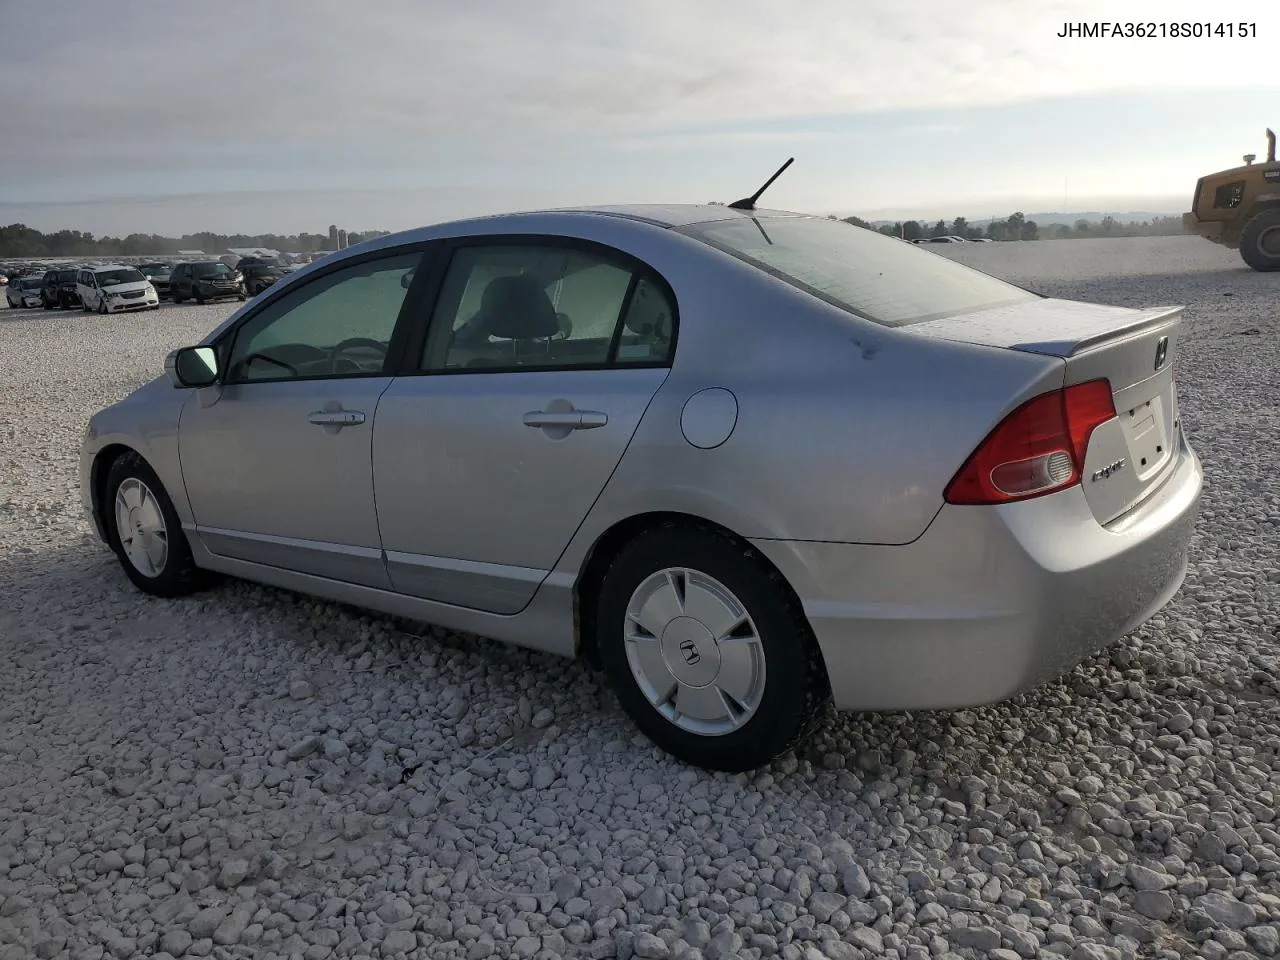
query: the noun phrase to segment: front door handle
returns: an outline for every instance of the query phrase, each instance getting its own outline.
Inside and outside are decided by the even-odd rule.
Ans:
[[[527,426],[537,428],[590,429],[606,425],[608,421],[607,414],[600,412],[571,410],[569,411],[535,411],[526,413],[523,418],[523,423]]]
[[[340,410],[336,411],[317,411],[309,414],[309,422],[316,425],[332,426],[341,427],[362,424],[365,420],[365,414],[359,411],[349,410]]]

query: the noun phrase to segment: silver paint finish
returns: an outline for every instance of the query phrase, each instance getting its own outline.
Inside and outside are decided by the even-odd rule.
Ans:
[[[391,586],[382,559],[371,463],[373,413],[391,378],[371,377],[334,380],[305,380],[235,384],[199,392],[218,392],[216,402],[203,407],[194,395],[183,410],[180,425],[181,468],[195,524],[212,553],[378,587]],[[346,425],[312,421],[316,411],[364,414],[368,421]]]
[[[738,407],[736,398],[732,392],[718,387],[712,387],[693,394],[686,402],[681,412],[680,427],[683,436],[691,445],[700,449],[713,449],[727,441],[737,423]]]
[[[737,730],[753,716],[763,699],[767,677],[765,654],[757,628],[742,602],[723,584],[698,570],[670,567],[654,573],[637,586],[627,606],[624,642],[627,660],[640,691],[659,714],[682,730],[705,736],[720,736]]]
[[[1180,320],[1177,309],[1141,311],[1049,300],[892,329],[858,319],[664,226],[748,215],[722,207],[632,207],[510,215],[437,225],[356,245],[283,278],[268,299],[364,253],[449,237],[547,234],[608,244],[646,262],[672,285],[680,314],[672,368],[432,375],[178,390],[162,377],[92,417],[81,453],[82,499],[95,512],[93,484],[108,446],[134,449],[153,467],[171,498],[200,567],[553,652],[576,654],[574,589],[592,547],[616,524],[641,516],[674,512],[713,522],[755,543],[789,580],[814,626],[840,707],[919,708],[996,700],[1059,671],[1153,613],[1178,588],[1200,490],[1200,465],[1182,439],[1172,378]],[[1097,376],[1112,377],[1119,412],[1148,409],[1176,450],[1148,466],[1007,508],[943,507],[942,491],[965,458],[1000,419],[1030,396]],[[1087,452],[1087,470],[1100,469],[1151,445],[1150,424],[1138,415],[1099,427]],[[710,387],[732,393],[737,411],[728,439],[706,450],[691,444],[710,418],[687,401]],[[258,304],[249,301],[202,342],[211,345]],[[1168,336],[1167,361],[1153,371],[1157,343]]]
[[[617,466],[655,391],[669,373],[664,369],[629,369],[605,371],[575,370],[411,376],[396,379],[379,402],[372,449],[378,514],[393,589],[413,596],[505,614],[515,613],[525,606],[563,552]],[[539,411],[569,415],[570,410],[594,412],[607,422],[576,430],[542,416],[529,426],[530,413]]]
[[[1203,473],[1197,456],[1183,443],[1174,470],[1139,509],[1106,529],[1098,525],[1079,488],[998,508],[946,506],[921,540],[905,548],[754,540],[798,592],[823,652],[838,709],[942,709],[978,705],[1007,698],[1055,677],[1147,620],[1174,596],[1186,572],[1188,544],[1198,512]]]

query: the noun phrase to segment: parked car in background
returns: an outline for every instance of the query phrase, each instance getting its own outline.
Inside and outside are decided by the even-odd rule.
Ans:
[[[49,270],[44,274],[41,291],[43,309],[69,309],[80,305],[77,289],[78,268],[71,267]]]
[[[154,288],[160,300],[164,300],[169,294],[169,282],[173,264],[168,262],[153,262],[139,265],[138,269],[148,280]]]
[[[244,258],[234,268],[243,275],[246,292],[250,296],[256,296],[291,272],[288,267],[277,261],[265,258]]]
[[[84,311],[104,314],[158,308],[159,300],[156,289],[137,268],[121,265],[99,265],[80,270],[77,282],[77,290]]]
[[[7,305],[12,308],[33,308],[42,306],[41,294],[42,278],[37,276],[27,276],[17,278],[7,284],[5,291]]]
[[[674,204],[496,216],[412,230],[335,253],[232,314],[200,343],[170,353],[162,376],[90,418],[79,459],[82,504],[136,587],[161,597],[191,593],[210,570],[598,663],[638,728],[673,755],[702,766],[739,771],[758,767],[804,741],[829,703],[846,710],[943,710],[1000,701],[1050,680],[1155,615],[1181,587],[1200,500],[1203,470],[1184,433],[1173,376],[1184,328],[1182,307],[1135,309],[1050,299],[868,230],[824,217]]]
[[[189,299],[195,300],[199,305],[214,300],[234,297],[243,300],[247,299],[243,275],[219,260],[204,260],[181,263],[174,266],[169,279],[170,296],[174,303],[182,303]]]

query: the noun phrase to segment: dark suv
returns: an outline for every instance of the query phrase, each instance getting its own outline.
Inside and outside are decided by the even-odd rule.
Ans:
[[[165,262],[144,263],[138,267],[139,271],[150,281],[155,289],[160,300],[165,299],[169,293],[169,280],[173,264]]]
[[[247,294],[251,296],[256,296],[286,275],[288,271],[282,263],[273,259],[260,257],[245,257],[238,262],[235,269],[243,275]]]
[[[47,310],[56,308],[65,309],[81,306],[81,302],[76,285],[79,272],[77,268],[60,268],[47,271],[44,275],[41,288],[41,299],[43,308]]]
[[[208,260],[176,264],[169,275],[169,293],[174,303],[179,304],[193,298],[197,304],[203,304],[211,300],[235,297],[242,301],[247,299],[243,275],[221,261]]]

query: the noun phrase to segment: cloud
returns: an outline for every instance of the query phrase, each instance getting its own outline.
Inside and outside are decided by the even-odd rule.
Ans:
[[[156,0],[114,0],[110,16],[93,16],[93,31],[84,31],[82,7],[10,0],[10,19],[24,22],[24,45],[9,50],[0,66],[0,86],[25,106],[22,138],[6,137],[0,155],[7,178],[56,172],[197,162],[217,166],[226,144],[286,146],[297,151],[361,148],[387,158],[413,154],[426,166],[469,148],[521,151],[560,148],[586,138],[629,140],[716,124],[749,124],[790,117],[984,105],[1120,88],[1146,88],[1183,84],[1192,61],[1196,84],[1245,86],[1275,82],[1262,55],[1280,15],[1259,15],[1261,40],[1077,40],[1057,38],[1062,22],[1120,18],[1116,3],[989,0],[809,0],[799,7],[762,0],[635,0],[624,5],[571,0],[455,2],[314,0],[224,0],[198,9]],[[1206,19],[1203,3],[1133,1],[1122,7],[1124,20]]]

